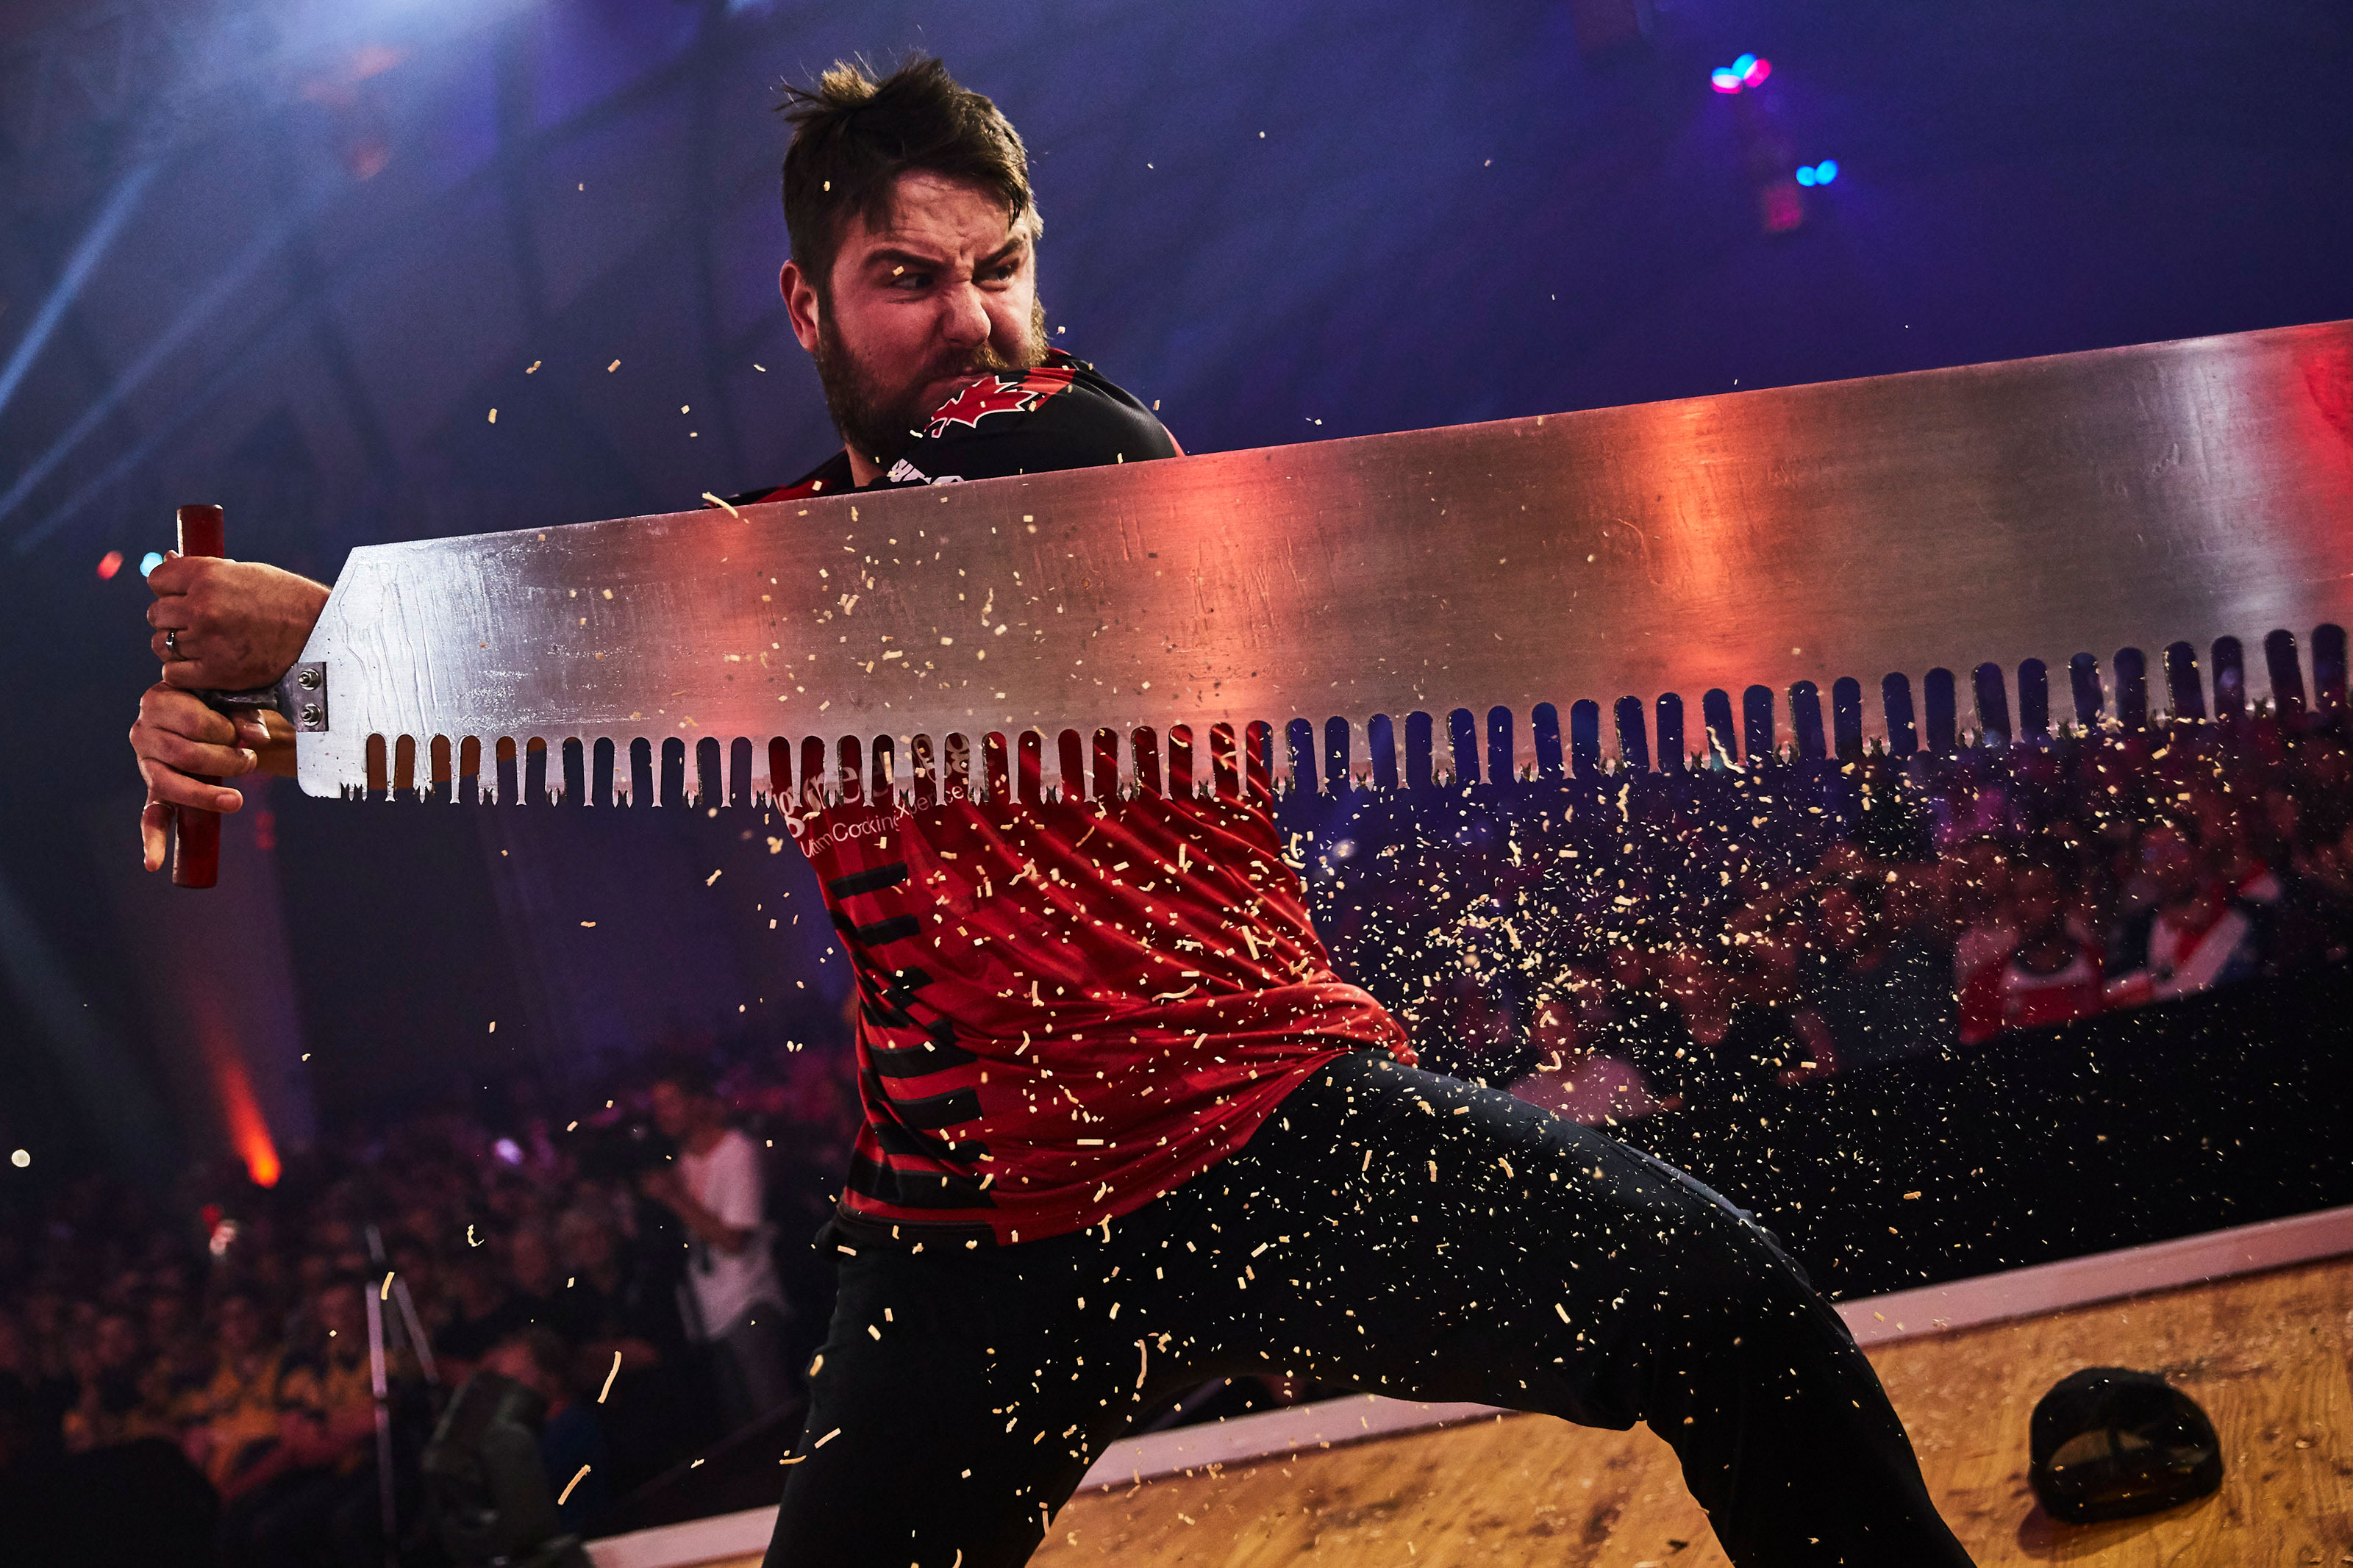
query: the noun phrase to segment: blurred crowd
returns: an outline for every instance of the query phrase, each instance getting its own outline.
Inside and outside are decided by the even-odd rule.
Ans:
[[[512,1107],[422,1113],[291,1156],[275,1189],[262,1190],[229,1166],[201,1173],[167,1204],[100,1177],[53,1191],[38,1207],[0,1212],[0,1513],[32,1506],[78,1463],[139,1453],[145,1476],[189,1470],[221,1563],[382,1564],[382,1477],[370,1317],[380,1317],[393,1490],[404,1522],[418,1519],[419,1458],[448,1393],[483,1369],[515,1380],[543,1400],[543,1460],[565,1529],[592,1531],[607,1506],[736,1428],[788,1415],[798,1396],[793,1371],[820,1333],[831,1294],[808,1245],[831,1199],[858,1112],[847,1042],[722,1049],[667,1061],[578,1120]]]
[[[1309,874],[1318,919],[1341,968],[1404,1017],[1432,1066],[1499,1083],[1591,1123],[1978,1044],[1995,1037],[2345,959],[2353,944],[2353,760],[2344,725],[2299,716],[2084,735],[1897,759],[1882,754],[1474,787],[1453,811],[1369,795],[1325,810]]]

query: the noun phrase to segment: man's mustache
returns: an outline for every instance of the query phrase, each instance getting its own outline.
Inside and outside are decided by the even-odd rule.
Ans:
[[[938,380],[967,375],[998,374],[1029,368],[998,351],[990,343],[985,343],[976,349],[927,368],[909,384],[912,389],[918,389]]]

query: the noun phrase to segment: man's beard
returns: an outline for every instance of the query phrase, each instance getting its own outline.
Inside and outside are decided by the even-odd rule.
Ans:
[[[1041,301],[1034,303],[1026,341],[1013,357],[1000,353],[992,340],[949,360],[924,365],[902,388],[883,387],[828,326],[820,330],[814,358],[830,417],[847,447],[887,472],[906,449],[934,409],[917,405],[926,385],[946,376],[1027,370],[1041,363],[1047,351],[1045,310]]]

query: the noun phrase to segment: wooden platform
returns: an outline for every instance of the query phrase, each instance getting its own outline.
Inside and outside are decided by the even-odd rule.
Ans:
[[[1870,1352],[1918,1448],[1932,1493],[1979,1564],[2231,1565],[2235,1568],[2353,1563],[2353,1259],[2341,1259],[1884,1345]],[[1061,1512],[1038,1568],[1107,1563],[1261,1568],[1296,1563],[1424,1568],[1591,1565],[1597,1568],[1719,1568],[1725,1561],[1664,1445],[1647,1432],[1598,1433],[1541,1417],[1511,1416],[1081,1495]],[[2204,1405],[2225,1442],[2226,1482],[2219,1495],[2160,1516],[2096,1526],[2062,1527],[2037,1510],[2025,1480],[2027,1416],[2039,1395],[2065,1373],[2094,1363],[2160,1370]]]

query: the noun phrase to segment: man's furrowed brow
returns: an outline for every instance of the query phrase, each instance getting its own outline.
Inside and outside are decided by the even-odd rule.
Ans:
[[[861,259],[860,266],[866,270],[935,270],[945,265],[944,259],[935,253],[928,253],[884,246],[870,252]]]
[[[935,251],[912,249],[885,245],[868,252],[859,260],[860,268],[871,273],[891,274],[904,270],[936,271],[954,265],[951,259]],[[979,272],[1022,258],[1029,254],[1029,243],[1027,234],[1015,233],[996,250],[976,261],[975,271]]]
[[[1018,260],[1027,256],[1029,250],[1029,237],[1026,233],[1015,232],[1001,247],[980,261],[977,269],[985,269],[999,265]]]

